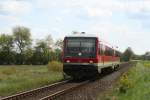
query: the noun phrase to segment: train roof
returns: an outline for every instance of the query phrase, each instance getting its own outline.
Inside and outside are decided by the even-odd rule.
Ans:
[[[70,35],[64,36],[67,37],[99,37],[94,34],[87,34],[83,32],[79,33],[74,33]]]

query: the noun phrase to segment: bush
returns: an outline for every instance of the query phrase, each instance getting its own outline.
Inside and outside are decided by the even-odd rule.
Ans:
[[[120,88],[119,89],[120,93],[126,93],[127,89],[131,88],[133,84],[134,83],[130,80],[129,79],[127,75],[128,74],[123,74],[122,78],[121,76],[120,84]]]
[[[63,68],[63,66],[61,62],[56,61],[53,61],[49,62],[47,67],[49,71],[51,71],[62,72]]]

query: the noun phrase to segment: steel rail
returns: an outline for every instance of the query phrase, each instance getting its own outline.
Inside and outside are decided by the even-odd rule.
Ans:
[[[60,91],[58,91],[50,95],[40,99],[41,100],[52,100],[63,95],[68,93],[74,90],[79,88],[84,85],[90,82],[91,81],[87,81],[80,83],[76,85],[69,88],[64,89]]]
[[[45,91],[45,90],[53,88],[57,86],[62,85],[68,82],[69,82],[69,80],[65,80],[65,81],[58,82],[53,84],[42,87],[38,88],[28,91],[23,92],[13,95],[2,98],[0,100],[18,100],[22,99],[27,96],[31,96],[35,95],[40,92]]]

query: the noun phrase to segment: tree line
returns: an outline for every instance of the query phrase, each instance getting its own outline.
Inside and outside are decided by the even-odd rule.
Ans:
[[[46,64],[50,61],[54,61],[53,60],[57,61],[61,61],[61,54],[63,46],[63,40],[59,39],[55,42],[54,43],[53,39],[50,34],[43,39],[35,41],[34,42],[31,38],[31,33],[29,28],[22,26],[17,26],[12,29],[12,35],[10,35],[3,33],[0,34],[0,64],[20,64],[18,65],[26,64],[41,65]],[[120,53],[121,61],[128,61],[132,59],[138,59],[136,60],[143,59],[143,55],[141,56],[134,54],[134,53],[130,47],[129,47],[122,53]]]
[[[55,42],[54,42],[52,37],[49,35],[44,39],[38,40],[34,42],[31,38],[31,33],[29,28],[22,26],[17,26],[12,29],[12,35],[9,35],[4,33],[0,34],[0,64],[32,64],[37,65],[42,64],[40,65],[46,64],[50,61],[54,60],[61,61],[61,57],[62,45],[63,41],[60,39]]]

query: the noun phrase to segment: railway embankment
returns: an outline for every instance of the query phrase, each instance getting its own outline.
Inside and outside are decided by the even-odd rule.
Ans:
[[[150,74],[150,62],[148,61],[139,61],[136,65],[136,66],[132,68],[127,72],[123,74],[115,86],[111,91],[106,91],[102,96],[101,94],[98,98],[98,100],[149,100],[150,98],[150,76],[149,78]]]
[[[116,71],[106,75],[102,75],[100,78],[101,79],[98,79],[89,83],[90,84],[85,84],[87,85],[83,86],[76,90],[68,93],[64,95],[63,95],[57,99],[55,100],[97,100],[97,98],[98,98],[101,93],[102,95],[105,91],[109,91],[112,90],[115,85],[120,78],[121,75],[122,77],[122,74],[128,71],[128,69],[132,67],[133,66],[135,66],[136,62],[131,62],[133,63],[126,63],[122,64],[118,71]]]

